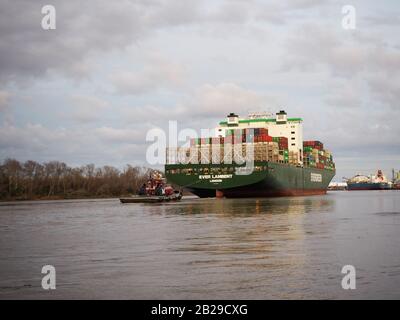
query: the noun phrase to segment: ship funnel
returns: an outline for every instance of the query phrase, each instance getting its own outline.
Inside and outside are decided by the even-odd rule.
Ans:
[[[285,124],[287,121],[287,114],[284,110],[280,110],[277,114],[276,112],[276,123],[279,124]]]
[[[228,125],[232,125],[237,126],[239,123],[239,119],[238,115],[235,114],[235,113],[231,113],[227,115],[227,123]]]

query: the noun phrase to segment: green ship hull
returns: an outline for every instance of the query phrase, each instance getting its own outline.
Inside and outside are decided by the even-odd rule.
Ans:
[[[255,162],[254,169],[250,174],[242,175],[235,170],[242,167],[233,165],[203,164],[192,165],[174,164],[169,164],[165,166],[165,170],[168,181],[186,189],[200,197],[225,197],[229,198],[256,197],[296,196],[325,194],[329,184],[335,174],[335,170],[331,169],[320,169],[312,167],[299,167],[285,163],[267,162]]]

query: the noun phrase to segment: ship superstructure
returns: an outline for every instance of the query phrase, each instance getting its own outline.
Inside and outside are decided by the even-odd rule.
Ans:
[[[285,110],[280,110],[274,118],[271,114],[265,113],[253,113],[244,119],[240,119],[238,115],[232,113],[227,116],[227,120],[221,121],[216,129],[216,135],[224,137],[232,134],[234,130],[259,129],[266,129],[270,137],[284,137],[288,139],[288,151],[296,154],[296,162],[301,164],[302,160],[301,156],[303,149],[303,131],[302,118],[288,118]]]

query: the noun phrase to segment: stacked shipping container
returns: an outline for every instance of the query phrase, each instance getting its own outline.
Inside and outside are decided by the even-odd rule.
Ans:
[[[281,162],[297,164],[298,160],[298,152],[288,152],[288,137],[273,137],[268,134],[268,129],[264,128],[256,128],[252,129],[228,129],[225,137],[201,138],[190,139],[190,148],[178,148],[178,162],[201,163],[228,163],[234,159],[249,159],[245,152],[250,152],[253,156],[254,161],[262,161]]]
[[[292,151],[289,152],[287,137],[273,137],[268,134],[268,129],[262,128],[257,128],[253,129],[228,129],[225,137],[202,138],[190,139],[190,148],[178,148],[178,163],[197,163],[230,163],[238,159],[245,161],[252,158],[247,157],[246,152],[250,152],[253,157],[254,161],[266,161],[286,163],[295,165],[299,165],[299,156],[298,152]],[[332,155],[329,151],[324,149],[323,143],[319,141],[303,141],[303,156],[300,160],[302,160],[304,166],[313,167],[321,169],[335,169],[334,165]],[[167,161],[171,161],[168,157],[167,153]]]
[[[303,161],[305,166],[314,167],[321,169],[325,169],[324,168],[333,170],[335,167],[332,155],[329,151],[324,149],[323,143],[319,141],[303,141]]]

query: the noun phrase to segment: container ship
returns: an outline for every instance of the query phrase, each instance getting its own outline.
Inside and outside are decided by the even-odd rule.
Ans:
[[[349,191],[360,190],[384,190],[391,189],[391,185],[387,179],[384,175],[381,170],[378,170],[376,175],[367,176],[363,175],[357,175],[347,180],[347,188]]]
[[[335,174],[335,166],[331,152],[325,148],[321,141],[303,141],[303,120],[299,118],[288,118],[286,111],[282,110],[274,115],[266,113],[251,114],[246,118],[240,118],[235,113],[230,113],[225,121],[221,121],[211,137],[195,138],[190,140],[190,146],[171,148],[167,148],[166,156],[165,175],[169,182],[180,186],[200,197],[225,197],[229,198],[318,195],[325,194],[328,186]]]

